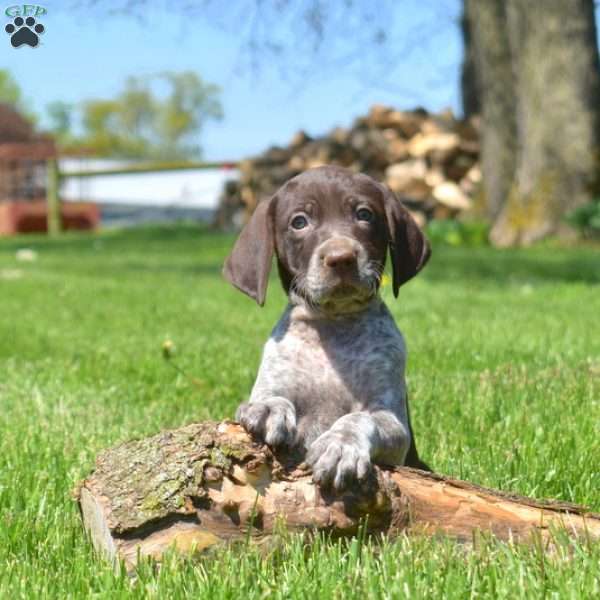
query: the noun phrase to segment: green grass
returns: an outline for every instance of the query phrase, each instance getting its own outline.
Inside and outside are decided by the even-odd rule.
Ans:
[[[354,540],[342,544],[320,540],[311,548],[294,536],[267,557],[248,547],[223,552],[215,560],[170,559],[158,573],[144,566],[135,581],[114,573],[107,564],[94,559],[69,492],[77,480],[89,473],[98,450],[122,440],[203,419],[230,417],[253,383],[262,345],[285,302],[274,278],[264,310],[231,288],[220,277],[221,262],[233,238],[182,227],[70,236],[55,242],[34,236],[0,241],[0,598],[150,598],[347,598],[589,598],[600,597],[600,545],[564,545],[556,555],[546,558],[538,551],[483,540],[473,552],[442,540],[402,539],[394,543]],[[388,286],[382,291],[409,343],[408,375],[413,419],[421,454],[437,471],[515,492],[582,503],[600,511],[600,260],[597,247],[562,249],[544,247],[520,251],[436,247],[430,265],[393,300]],[[177,345],[176,364],[200,382],[194,385],[162,359],[160,344],[169,337]],[[16,261],[15,252],[25,246],[39,253],[35,262]]]

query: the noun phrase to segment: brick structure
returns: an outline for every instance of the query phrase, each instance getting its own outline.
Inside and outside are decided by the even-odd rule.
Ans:
[[[13,107],[0,102],[0,235],[7,235],[25,232],[42,232],[47,230],[46,192],[47,160],[57,159],[57,150],[53,139],[49,136],[35,132],[31,124]],[[62,224],[65,229],[94,229],[99,223],[99,212],[96,205],[88,203],[69,204],[62,207]]]

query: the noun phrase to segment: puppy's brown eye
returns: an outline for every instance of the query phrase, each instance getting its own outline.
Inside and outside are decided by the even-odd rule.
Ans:
[[[305,216],[299,215],[295,217],[294,218],[291,223],[292,228],[299,230],[304,228],[308,225],[308,221]]]
[[[356,213],[356,216],[357,220],[362,221],[370,222],[372,221],[374,216],[371,210],[363,207],[364,208],[359,208]]]

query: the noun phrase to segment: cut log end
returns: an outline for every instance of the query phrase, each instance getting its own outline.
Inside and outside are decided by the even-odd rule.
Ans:
[[[576,505],[539,501],[484,488],[465,482],[408,468],[388,469],[376,468],[372,478],[363,486],[337,495],[318,489],[307,470],[282,463],[266,446],[255,443],[239,425],[230,421],[200,423],[119,445],[100,454],[94,472],[80,484],[76,493],[84,525],[96,550],[110,559],[123,561],[128,569],[134,568],[139,556],[159,559],[169,547],[184,553],[203,550],[238,539],[263,540],[275,534],[280,522],[290,531],[322,531],[336,536],[353,535],[364,522],[368,533],[381,533],[393,538],[401,533],[444,534],[458,540],[471,540],[477,531],[488,532],[501,539],[526,542],[541,538],[550,541],[555,527],[577,537],[600,539],[600,516]]]

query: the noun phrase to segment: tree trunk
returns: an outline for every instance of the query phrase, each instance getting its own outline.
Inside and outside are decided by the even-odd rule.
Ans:
[[[465,118],[469,118],[481,113],[481,91],[477,76],[477,70],[475,65],[476,55],[474,46],[472,41],[471,26],[472,17],[466,13],[471,11],[472,0],[465,0],[463,11],[460,22],[463,44],[463,59],[461,67],[461,78],[460,83],[463,112]]]
[[[408,468],[377,469],[363,486],[336,496],[320,490],[302,465],[294,467],[293,456],[279,460],[264,446],[256,444],[240,426],[232,422],[214,423],[207,422],[165,432],[150,438],[123,444],[99,454],[94,472],[76,490],[84,525],[96,549],[109,558],[123,560],[127,568],[132,569],[140,556],[159,558],[170,546],[182,552],[201,551],[222,543],[236,540],[269,541],[282,522],[290,531],[324,531],[336,536],[354,535],[364,521],[367,532],[395,536],[402,532],[432,535],[441,533],[463,542],[470,542],[478,531],[489,532],[501,539],[525,542],[541,539],[544,548],[552,545],[554,529],[564,529],[568,535],[595,539],[600,538],[600,516],[570,504],[541,502],[479,487],[471,484]]]
[[[549,235],[567,235],[571,233],[562,219],[572,209],[588,202],[599,192],[600,154],[600,77],[593,0],[548,0],[544,2],[532,2],[528,0],[465,0],[464,9],[468,34],[464,41],[470,43],[482,109],[482,167],[486,210],[493,223],[490,240],[498,246],[525,245]]]
[[[517,126],[520,152],[516,177],[507,201],[492,230],[492,240],[498,245],[527,244],[549,235],[568,232],[562,218],[570,210],[590,201],[597,190],[599,168],[600,80],[593,0],[548,0],[544,2],[531,2],[527,0],[508,0],[507,5],[507,21],[518,95],[517,112]]]
[[[483,206],[479,206],[479,211],[492,221],[498,216],[509,194],[516,170],[517,138],[515,89],[506,21],[506,0],[464,0],[464,16],[471,37],[466,39],[467,53],[472,55],[473,73],[480,99],[482,123],[481,132],[481,159],[483,179]]]

